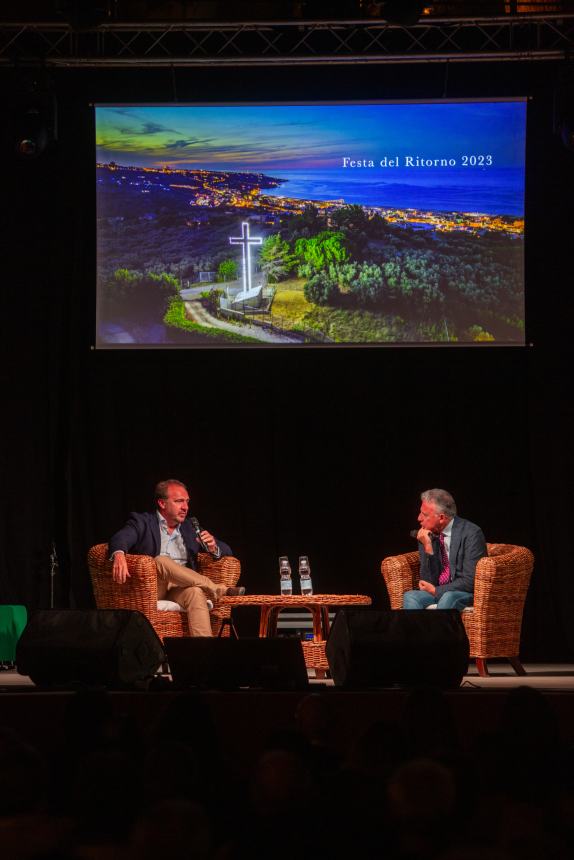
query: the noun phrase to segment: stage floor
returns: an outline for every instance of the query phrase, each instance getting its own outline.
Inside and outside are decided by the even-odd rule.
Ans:
[[[485,678],[479,675],[474,665],[470,667],[461,684],[462,688],[472,688],[502,690],[522,686],[528,686],[542,690],[553,690],[574,691],[574,663],[523,663],[527,676],[517,676],[511,666],[504,661],[492,661],[489,665],[490,676]],[[16,688],[29,690],[35,686],[29,677],[19,674],[14,670],[0,671],[0,693],[12,691]],[[309,670],[309,680],[312,687],[334,687],[333,682],[330,678],[316,680],[314,670]]]
[[[470,668],[468,673],[464,678],[461,686],[476,686],[482,689],[508,689],[521,686],[528,686],[544,690],[557,690],[574,691],[574,664],[566,663],[523,663],[527,676],[518,676],[507,662],[501,661],[488,664],[490,676],[485,678],[480,676],[474,665]]]

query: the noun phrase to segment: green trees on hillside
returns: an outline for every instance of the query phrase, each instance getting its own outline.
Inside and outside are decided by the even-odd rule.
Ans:
[[[235,280],[238,276],[238,267],[237,262],[233,259],[225,259],[219,263],[217,271],[217,280],[220,282]]]
[[[166,272],[157,273],[150,271],[143,272],[125,268],[115,269],[112,276],[104,282],[102,293],[104,311],[110,313],[135,311],[154,313],[159,312],[163,313],[168,306],[170,299],[178,294],[180,286],[179,281],[176,277]]]
[[[327,268],[331,263],[343,263],[350,257],[343,241],[343,236],[341,232],[323,231],[315,236],[308,238],[300,238],[295,241],[295,256],[299,263],[298,267],[299,275],[309,277]]]
[[[328,214],[313,206],[307,206],[301,215],[293,216],[261,245],[258,263],[271,285],[296,275],[304,280],[303,293],[319,315],[363,313],[374,318],[404,319],[416,327],[448,329],[449,335],[480,341],[503,337],[523,326],[523,244],[520,238],[501,232],[487,231],[476,233],[458,231],[420,230],[391,223],[361,207],[343,206]],[[170,298],[179,295],[179,279],[167,272],[118,268],[101,283],[103,316],[138,314],[151,317],[164,313]],[[195,268],[217,269],[218,281],[237,280],[238,262],[229,258],[222,226],[216,251],[204,259],[193,258]]]
[[[276,283],[286,278],[296,263],[296,259],[290,249],[289,243],[282,238],[280,234],[272,234],[262,243],[259,260],[262,271],[267,275],[267,278],[270,283]]]
[[[471,328],[482,320],[494,317],[511,325],[519,325],[522,318],[522,242],[515,237],[497,233],[472,234],[455,232],[420,231],[388,224],[379,215],[371,216],[362,206],[343,206],[331,215],[328,229],[326,219],[312,206],[304,214],[305,226],[269,237],[263,245],[261,260],[270,280],[282,280],[292,268],[305,279],[304,294],[308,301],[316,305],[403,315],[411,319],[442,320],[446,318],[465,328],[476,340],[491,337],[490,332]],[[309,236],[312,223],[318,232]]]

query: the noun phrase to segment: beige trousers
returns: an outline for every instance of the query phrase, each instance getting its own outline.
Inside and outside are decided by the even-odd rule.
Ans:
[[[167,599],[175,601],[187,612],[189,628],[191,636],[212,636],[212,632],[209,609],[207,603],[208,598],[215,604],[226,591],[228,586],[215,583],[207,577],[191,569],[179,564],[167,556],[157,556],[155,560],[158,576],[158,600]]]

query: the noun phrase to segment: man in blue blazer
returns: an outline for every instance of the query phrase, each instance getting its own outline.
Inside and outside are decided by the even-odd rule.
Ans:
[[[451,494],[441,489],[432,489],[421,493],[421,505],[418,517],[420,528],[417,534],[421,566],[418,590],[408,591],[403,594],[403,609],[423,609],[435,603],[439,609],[462,609],[472,604],[476,566],[479,559],[488,555],[484,536],[479,526],[457,516],[456,505]]]
[[[230,588],[216,583],[196,571],[197,552],[208,551],[215,558],[231,555],[231,548],[205,530],[197,532],[191,520],[187,519],[189,508],[189,496],[186,486],[174,478],[157,483],[155,490],[156,508],[154,512],[138,513],[132,512],[123,528],[113,535],[109,543],[109,551],[113,561],[112,574],[115,581],[122,585],[130,577],[126,560],[126,553],[150,555],[154,557],[158,573],[158,600],[166,598],[180,604],[187,612],[191,636],[212,636],[208,604],[214,605],[222,595],[236,595],[246,593],[244,588]]]

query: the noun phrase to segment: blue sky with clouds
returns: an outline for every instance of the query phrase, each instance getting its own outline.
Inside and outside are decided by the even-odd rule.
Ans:
[[[193,169],[277,172],[281,170],[320,170],[341,168],[343,157],[379,160],[384,157],[415,155],[425,158],[460,158],[464,154],[492,154],[497,167],[524,167],[526,101],[501,102],[390,104],[270,105],[197,106],[177,105],[149,106],[97,106],[96,111],[96,149],[98,161],[150,167],[166,165]]]

